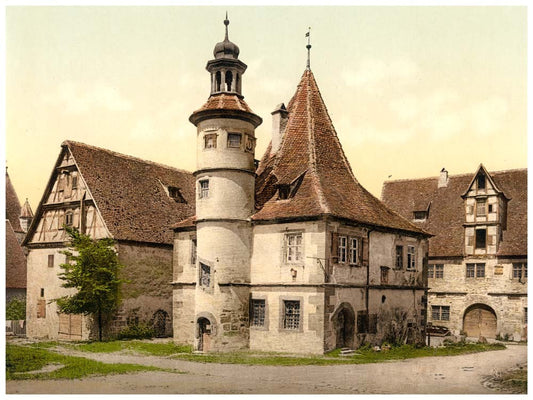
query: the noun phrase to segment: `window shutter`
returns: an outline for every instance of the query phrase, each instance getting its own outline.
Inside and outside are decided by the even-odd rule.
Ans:
[[[338,233],[332,232],[331,245],[331,258],[333,263],[337,263],[338,261],[338,244],[339,242],[338,235],[339,237]]]
[[[362,238],[361,243],[361,250],[362,264],[364,265],[368,265],[369,259],[369,245],[368,238]]]

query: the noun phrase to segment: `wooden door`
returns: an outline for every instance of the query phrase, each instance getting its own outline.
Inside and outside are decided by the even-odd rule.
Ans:
[[[464,330],[469,337],[476,337],[483,336],[486,338],[495,338],[497,329],[497,320],[494,311],[486,306],[481,305],[475,306],[466,311],[464,319]]]

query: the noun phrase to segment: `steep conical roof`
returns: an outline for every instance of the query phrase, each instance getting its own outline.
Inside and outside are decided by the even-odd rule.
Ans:
[[[253,216],[253,220],[266,220],[330,215],[366,224],[421,233],[425,232],[391,210],[359,184],[352,171],[343,151],[312,72],[306,69],[296,91],[288,106],[289,117],[280,148],[275,154],[271,155],[269,147],[260,163],[257,173],[256,191],[258,212]],[[290,185],[291,194],[287,200],[279,200],[275,194],[278,184]]]
[[[21,209],[21,213],[20,217],[23,218],[33,218],[34,215],[28,200],[26,197],[26,200],[24,204]]]
[[[15,232],[23,232],[20,222],[19,218],[21,215],[21,206],[18,197],[14,188],[11,182],[9,175],[6,169],[6,219],[10,221],[12,227]]]

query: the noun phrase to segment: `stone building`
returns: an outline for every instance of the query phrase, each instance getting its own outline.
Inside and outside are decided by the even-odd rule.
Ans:
[[[172,224],[193,214],[195,205],[194,188],[194,178],[191,173],[84,144],[66,140],[62,145],[60,153],[24,243],[28,247],[27,337],[46,337],[50,339],[88,339],[91,335],[91,321],[78,315],[59,314],[54,299],[67,294],[69,289],[62,288],[58,274],[62,271],[59,265],[66,261],[66,256],[61,253],[65,248],[67,238],[64,226],[75,227],[94,238],[114,238],[120,262],[125,266],[121,275],[130,282],[122,286],[123,303],[115,327],[119,328],[127,322],[145,321],[153,323],[159,336],[170,335],[172,331],[171,324],[172,232],[170,228]]]
[[[527,169],[490,172],[481,164],[475,173],[449,176],[444,168],[438,177],[384,182],[382,199],[390,207],[419,226],[435,235],[430,239],[428,280],[430,289],[428,303],[429,322],[434,325],[445,326],[458,335],[463,330],[468,336],[492,338],[499,337],[525,341],[527,334]]]
[[[6,234],[5,238],[6,260],[6,303],[14,297],[26,297],[26,257],[25,250],[21,245],[30,223],[33,217],[33,213],[27,199],[23,206],[21,207],[18,197],[10,179],[9,175],[6,170]]]
[[[262,121],[243,100],[242,77],[247,67],[239,58],[239,48],[229,40],[226,20],[226,37],[214,48],[214,58],[207,63],[211,85],[210,95],[206,103],[189,117],[197,132],[196,215],[175,225],[174,258],[174,341],[193,345],[198,350],[222,351],[248,348],[253,350],[310,353],[320,353],[339,347],[356,347],[364,342],[380,343],[384,340],[424,342],[427,279],[426,270],[429,234],[392,211],[359,184],[346,158],[309,65],[287,107],[281,103],[272,113],[272,140],[257,167],[254,162],[256,137],[255,129]]]

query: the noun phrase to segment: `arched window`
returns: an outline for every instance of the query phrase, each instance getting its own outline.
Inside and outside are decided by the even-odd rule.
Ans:
[[[233,76],[231,71],[226,71],[225,80],[226,85],[226,89],[227,91],[231,91],[232,90],[232,86]]]
[[[240,85],[240,76],[237,72],[236,77],[236,79],[235,90],[240,93],[241,90]]]
[[[219,71],[217,71],[215,76],[216,84],[216,90],[217,92],[221,90],[221,72]]]

